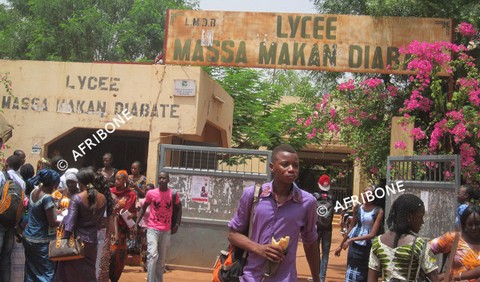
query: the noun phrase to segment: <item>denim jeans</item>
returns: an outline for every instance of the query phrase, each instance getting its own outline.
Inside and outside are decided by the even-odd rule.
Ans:
[[[0,282],[10,282],[11,276],[11,270],[12,264],[11,257],[14,244],[15,237],[14,232],[14,228],[7,228],[1,225],[0,226]]]
[[[322,246],[321,253],[320,274],[320,281],[323,282],[325,281],[327,268],[328,264],[332,235],[332,231],[318,231],[317,247],[318,246],[319,247],[321,241]]]
[[[171,234],[170,231],[161,231],[153,229],[147,228],[147,260],[148,282],[163,282],[163,274],[165,266],[165,261],[168,247],[170,244],[170,238]]]

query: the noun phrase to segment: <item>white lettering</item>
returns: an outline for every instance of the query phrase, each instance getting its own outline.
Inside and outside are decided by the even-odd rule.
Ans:
[[[107,137],[108,136],[103,129],[98,129],[96,132],[98,136],[99,137],[103,140],[105,140]]]
[[[79,153],[74,150],[72,150],[73,158],[74,156],[74,161],[76,162],[78,157],[83,157],[83,155]]]
[[[129,111],[128,113],[128,109],[124,109],[122,112],[122,115],[128,120],[129,120],[133,117]]]
[[[110,134],[116,131],[114,130],[116,129],[114,124],[110,122],[106,124],[105,125],[105,131]],[[113,128],[111,132],[110,130],[109,132],[108,127],[110,124],[112,128]]]

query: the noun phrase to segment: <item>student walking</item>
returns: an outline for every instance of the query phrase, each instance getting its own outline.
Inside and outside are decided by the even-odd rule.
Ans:
[[[165,172],[160,172],[158,177],[159,189],[153,189],[147,192],[144,203],[141,208],[138,215],[135,226],[137,228],[148,207],[150,207],[150,214],[147,220],[147,260],[148,282],[162,282],[165,265],[165,261],[168,248],[170,244],[170,236],[178,231],[181,221],[181,203],[178,194],[173,192],[168,186],[169,180],[169,174]]]
[[[314,282],[319,282],[319,250],[317,246],[317,237],[316,226],[317,218],[315,198],[309,193],[302,190],[294,183],[299,173],[299,158],[294,148],[289,145],[280,145],[273,150],[270,168],[274,180],[263,184],[255,211],[250,239],[246,236],[248,228],[255,187],[247,187],[240,199],[237,211],[234,218],[227,224],[230,228],[228,238],[230,243],[248,252],[247,261],[240,281],[265,281],[286,282],[297,281],[296,256],[299,237],[301,235],[303,246]],[[269,276],[264,276],[264,264],[269,262],[279,263],[277,273]],[[277,241],[287,236],[290,238],[286,253],[278,246],[271,245],[273,236]]]

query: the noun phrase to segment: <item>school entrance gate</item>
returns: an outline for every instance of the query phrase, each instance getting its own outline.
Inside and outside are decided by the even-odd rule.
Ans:
[[[460,160],[460,155],[432,155],[428,156],[400,156],[396,157],[390,156],[387,161],[387,185],[391,186],[396,183],[403,182],[404,192],[386,196],[386,209],[385,217],[387,218],[392,204],[397,197],[404,193],[413,194],[421,198],[425,205],[425,209],[424,224],[420,232],[420,236],[431,238],[437,237],[448,231],[454,230],[455,212],[457,207],[456,194],[461,183]]]
[[[169,172],[170,179],[169,186],[179,192],[181,196],[183,214],[182,223],[177,234],[172,236],[167,258],[167,264],[172,265],[205,268],[212,268],[220,249],[225,249],[228,244],[227,235],[228,229],[227,224],[234,215],[240,198],[245,187],[251,186],[257,183],[264,183],[270,179],[269,164],[271,160],[271,151],[265,151],[177,145],[161,144],[159,148],[159,171]]]

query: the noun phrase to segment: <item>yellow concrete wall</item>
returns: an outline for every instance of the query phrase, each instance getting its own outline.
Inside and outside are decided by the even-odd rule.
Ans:
[[[11,148],[4,153],[9,156],[15,149],[23,149],[27,154],[27,158],[30,163],[36,163],[45,152],[39,155],[31,154],[31,148],[37,145],[44,150],[47,144],[63,136],[75,128],[106,129],[111,130],[145,131],[150,133],[147,179],[153,182],[156,175],[157,149],[161,141],[159,137],[176,136],[187,139],[191,136],[199,136],[204,139],[204,128],[207,123],[220,131],[221,138],[214,140],[219,146],[229,147],[233,121],[233,99],[203,71],[197,67],[110,63],[80,63],[0,60],[0,72],[8,72],[12,82],[13,96],[9,96],[1,86],[0,96],[3,115],[13,127],[13,137],[6,142]],[[194,96],[174,96],[174,80],[195,80],[196,92]],[[66,148],[67,152],[79,148]],[[156,107],[157,111],[152,111]]]

